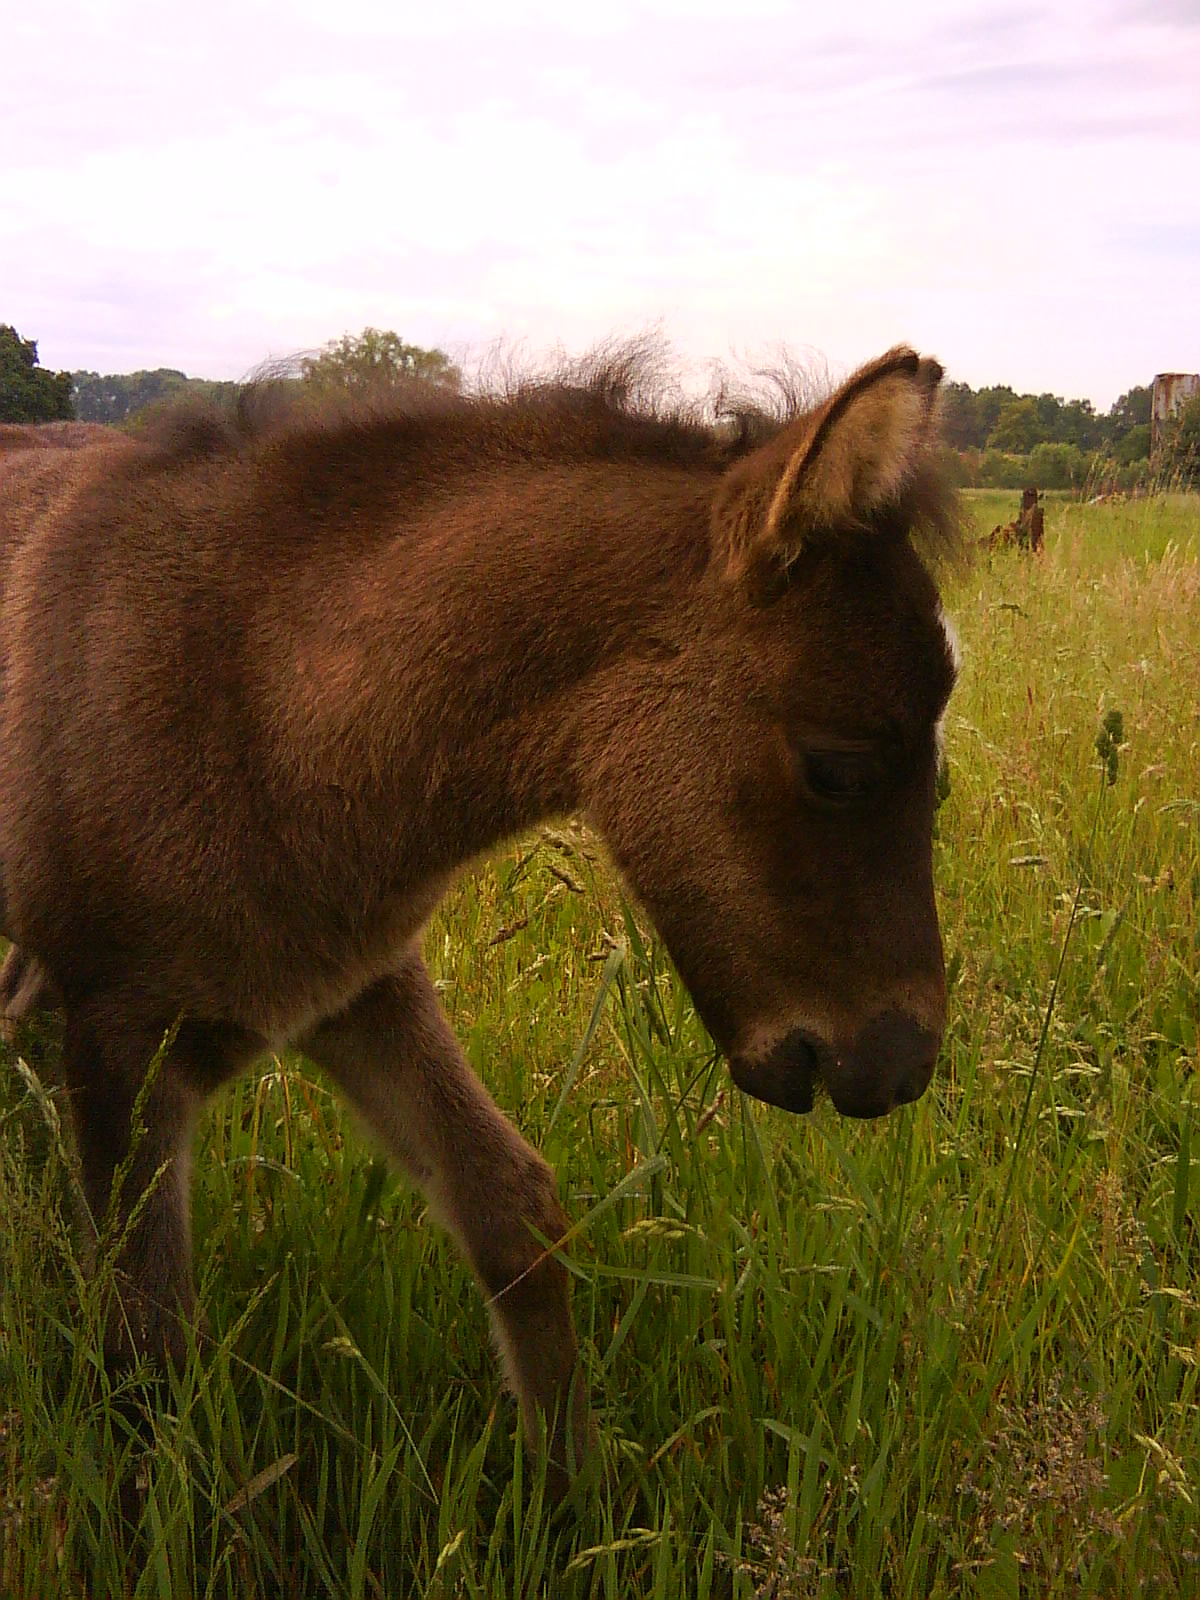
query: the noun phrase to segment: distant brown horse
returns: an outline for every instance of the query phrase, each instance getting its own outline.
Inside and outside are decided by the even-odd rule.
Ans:
[[[980,542],[991,550],[999,546],[1013,546],[1040,554],[1044,551],[1044,510],[1040,502],[1040,492],[1036,487],[1028,486],[1022,491],[1022,501],[1019,516],[1007,525],[996,525],[990,535]]]
[[[632,404],[612,369],[497,400],[415,392],[370,410],[300,409],[270,420],[194,419],[152,443],[105,436],[81,449],[6,451],[0,465],[0,926],[12,939],[0,1000],[11,1017],[51,1003],[65,1011],[63,1070],[92,1217],[105,1216],[115,1169],[129,1157],[119,1216],[150,1191],[120,1260],[124,1295],[108,1331],[109,1358],[179,1359],[192,1306],[187,1153],[197,1110],[216,1085],[266,1051],[294,1045],[326,1069],[434,1203],[487,1288],[494,1329],[530,1435],[547,1420],[559,1488],[590,1437],[563,1265],[543,1246],[568,1232],[551,1170],[499,1113],[465,1062],[419,954],[424,924],[462,863],[550,814],[578,811],[597,829],[661,932],[738,1086],[790,1110],[808,1110],[820,1080],[842,1113],[873,1117],[923,1093],[939,1048],[947,999],[930,861],[938,729],[956,669],[926,551],[954,538],[954,503],[936,472],[938,364],[898,348],[763,443]],[[131,1150],[131,1110],[165,1032],[183,1020],[148,1095],[144,1134]]]

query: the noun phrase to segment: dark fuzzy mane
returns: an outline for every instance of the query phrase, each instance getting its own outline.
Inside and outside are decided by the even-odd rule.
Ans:
[[[219,458],[268,446],[285,451],[319,451],[355,436],[390,443],[389,464],[407,450],[498,459],[649,459],[690,467],[709,465],[717,471],[777,432],[790,416],[770,403],[754,405],[747,390],[737,392],[738,427],[729,426],[731,389],[724,375],[705,398],[689,398],[675,379],[666,351],[657,341],[647,339],[601,346],[578,361],[562,360],[541,372],[520,371],[513,360],[492,359],[466,393],[416,380],[385,384],[364,393],[305,383],[278,366],[257,374],[226,401],[184,401],[167,407],[147,423],[142,436],[158,463]]]

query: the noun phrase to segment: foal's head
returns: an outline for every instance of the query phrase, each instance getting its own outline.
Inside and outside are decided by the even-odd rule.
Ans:
[[[863,369],[828,401],[727,470],[711,507],[712,558],[670,659],[622,732],[623,793],[598,807],[598,819],[626,873],[652,913],[709,1029],[729,1057],[735,1081],[749,1093],[790,1109],[807,1111],[822,1080],[840,1112],[871,1117],[920,1096],[930,1079],[945,1023],[946,987],[932,876],[932,830],[942,717],[956,672],[955,648],[944,626],[937,588],[915,545],[953,536],[954,502],[938,480],[935,403],[941,368],[902,349]]]

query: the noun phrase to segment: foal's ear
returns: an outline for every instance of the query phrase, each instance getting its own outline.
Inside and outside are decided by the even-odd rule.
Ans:
[[[808,542],[855,526],[864,527],[875,514],[900,501],[937,441],[936,398],[943,371],[937,362],[901,346],[859,370],[820,407],[789,425],[774,441],[727,472],[714,507],[714,534],[731,576],[740,577],[765,564],[784,569]]]

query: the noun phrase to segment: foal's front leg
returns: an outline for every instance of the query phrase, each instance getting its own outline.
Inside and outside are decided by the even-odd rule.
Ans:
[[[122,1007],[93,1003],[68,1010],[62,1065],[76,1134],[87,1213],[83,1220],[86,1252],[91,1257],[108,1218],[121,1245],[115,1264],[119,1292],[107,1315],[104,1352],[110,1366],[120,1367],[144,1355],[155,1365],[182,1364],[187,1344],[186,1325],[194,1315],[189,1216],[189,1150],[196,1100],[171,1058],[158,1061],[155,1079],[142,1089],[169,1023],[147,1023]],[[113,1181],[119,1169],[123,1172],[120,1192],[113,1197]],[[133,1127],[140,1097],[142,1127]]]
[[[568,1295],[568,1273],[541,1241],[557,1242],[569,1231],[550,1168],[503,1117],[470,1068],[443,1013],[421,959],[409,955],[391,975],[375,983],[345,1011],[319,1025],[301,1043],[305,1052],[333,1075],[385,1145],[399,1157],[465,1251],[489,1295],[488,1307],[509,1383],[518,1396],[528,1440],[536,1440],[541,1418],[549,1429],[554,1492],[561,1493],[587,1449],[589,1426]]]
[[[11,945],[0,968],[0,1038],[11,1042],[15,1025],[39,1010],[50,1009],[58,1002],[48,976],[37,960],[27,955],[17,945]]]

